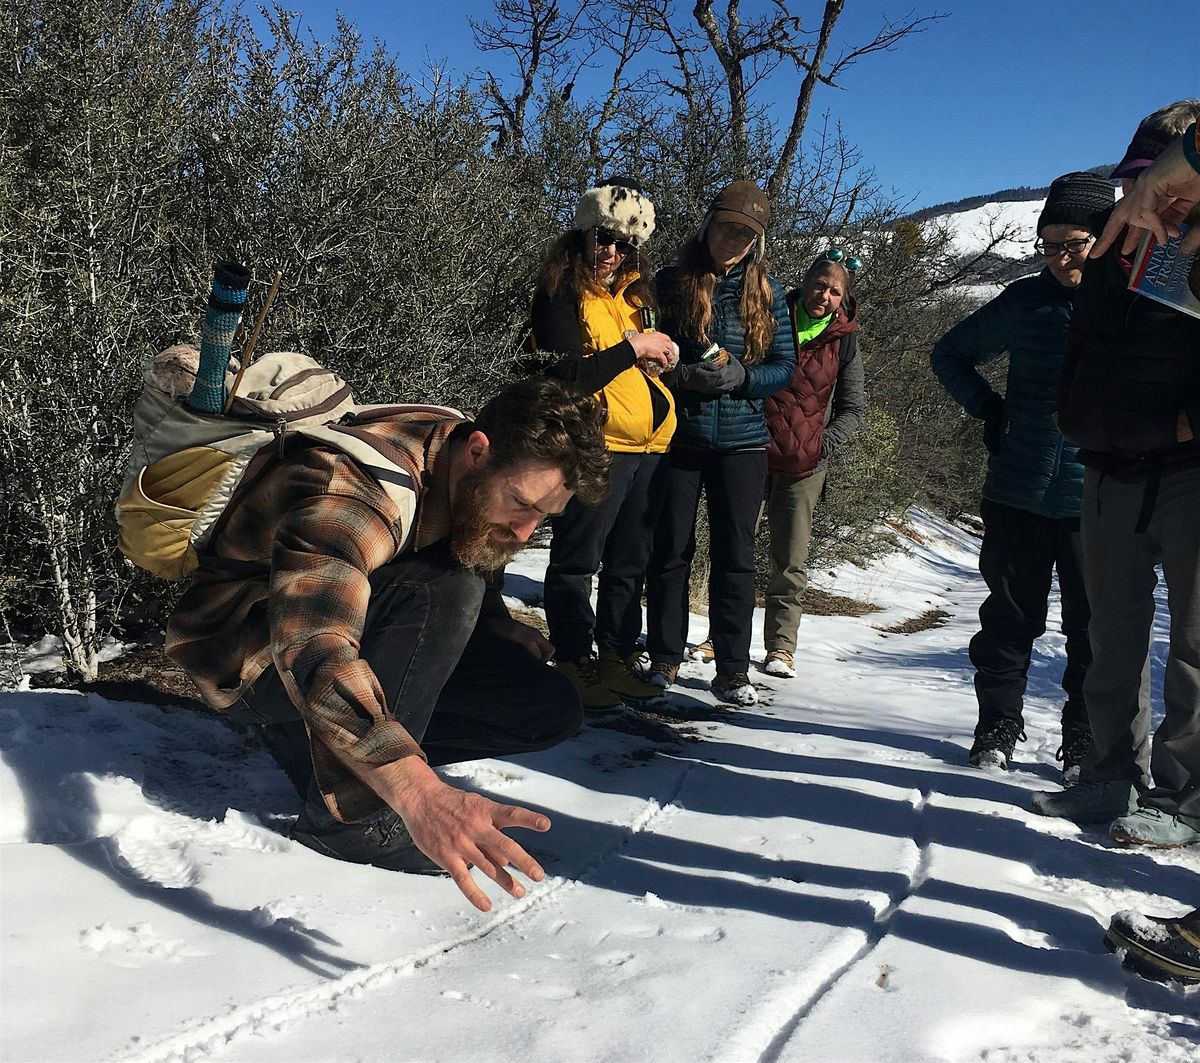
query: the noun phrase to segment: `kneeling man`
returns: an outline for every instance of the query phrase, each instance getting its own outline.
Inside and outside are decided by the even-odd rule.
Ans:
[[[554,651],[539,633],[509,616],[498,591],[503,566],[528,540],[542,517],[562,512],[573,493],[592,505],[608,491],[608,460],[603,437],[603,411],[589,398],[575,397],[555,381],[535,378],[511,384],[470,420],[442,406],[397,406],[348,429],[410,473],[401,493],[385,492],[373,475],[342,450],[314,443],[293,449],[233,499],[167,629],[167,653],[188,671],[211,706],[253,723],[302,796],[293,838],[330,857],[402,871],[447,872],[470,901],[485,912],[491,904],[469,872],[474,865],[516,898],[525,892],[506,867],[539,881],[543,870],[502,828],[550,829],[547,817],[451,787],[431,769],[435,765],[546,748],[576,733],[583,714],[574,686],[546,663]]]

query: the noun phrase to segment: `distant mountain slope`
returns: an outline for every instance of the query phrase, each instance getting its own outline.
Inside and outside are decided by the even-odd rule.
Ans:
[[[1006,237],[995,245],[985,262],[991,264],[992,280],[1002,284],[1040,269],[1042,262],[1033,249],[1037,220],[1045,204],[1048,187],[1038,189],[1028,188],[1008,189],[985,196],[969,197],[954,203],[927,208],[909,216],[909,220],[917,221],[928,227],[944,228],[949,231],[954,252],[965,257],[978,255],[1002,232]],[[1112,166],[1098,166],[1088,171],[1106,177]],[[981,296],[996,290],[994,283],[979,285]]]
[[[1048,192],[1049,185],[1039,187],[1021,186],[1005,189],[988,194],[967,197],[926,207],[907,215],[905,219],[919,222],[946,215],[965,212],[992,203],[1010,203],[1025,202],[1039,199],[1044,200]],[[1094,173],[1107,178],[1116,163],[1110,163],[1088,168],[1087,172]]]

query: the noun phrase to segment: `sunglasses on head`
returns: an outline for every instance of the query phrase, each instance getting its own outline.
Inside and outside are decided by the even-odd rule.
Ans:
[[[595,241],[597,246],[614,246],[620,255],[627,256],[636,252],[637,248],[635,244],[621,238],[616,234],[606,229],[598,227],[595,230]]]
[[[846,257],[845,253],[841,248],[834,247],[825,251],[822,257],[824,260],[840,264],[850,273],[856,272],[862,265],[861,261],[857,256]]]

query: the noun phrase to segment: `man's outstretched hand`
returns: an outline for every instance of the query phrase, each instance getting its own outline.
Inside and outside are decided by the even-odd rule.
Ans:
[[[1122,253],[1128,255],[1135,250],[1144,230],[1152,231],[1160,243],[1165,243],[1169,237],[1179,235],[1179,225],[1200,200],[1200,176],[1185,157],[1181,141],[1177,140],[1162,153],[1150,168],[1140,175],[1132,190],[1117,203],[1103,232],[1090,251],[1090,257],[1101,257],[1127,225],[1128,231],[1121,248]],[[1195,225],[1181,243],[1180,252],[1188,255],[1200,249],[1200,225]]]
[[[510,866],[534,882],[544,879],[544,869],[516,842],[501,831],[506,828],[519,827],[544,832],[551,828],[547,816],[516,806],[504,805],[447,784],[421,759],[411,756],[373,770],[374,778],[368,780],[386,802],[401,815],[417,847],[448,872],[459,889],[475,907],[484,912],[491,910],[491,901],[472,877],[469,865],[475,866],[515,898],[523,897],[526,888],[507,871]]]

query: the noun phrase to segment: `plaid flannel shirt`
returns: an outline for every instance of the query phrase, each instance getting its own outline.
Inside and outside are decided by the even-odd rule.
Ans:
[[[207,549],[210,559],[194,575],[167,627],[167,654],[190,674],[211,708],[228,709],[273,662],[308,729],[317,781],[333,814],[346,822],[360,819],[383,806],[379,797],[345,766],[345,760],[377,766],[423,752],[407,730],[387,713],[383,692],[370,666],[359,655],[370,592],[369,575],[401,552],[419,550],[450,534],[449,438],[463,419],[444,407],[408,407],[357,431],[369,433],[413,479],[413,498],[394,501],[346,454],[325,446],[308,445],[269,469],[230,506],[225,522]]]

